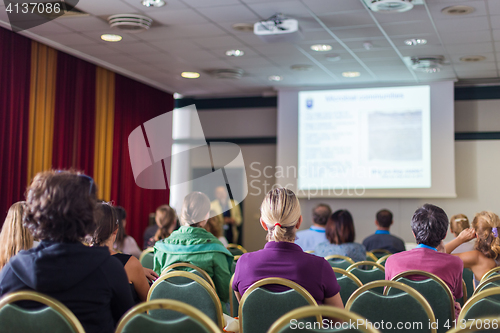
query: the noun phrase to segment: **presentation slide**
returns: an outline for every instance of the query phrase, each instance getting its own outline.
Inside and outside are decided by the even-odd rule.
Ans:
[[[297,186],[299,190],[334,189],[412,189],[431,188],[431,107],[430,85],[373,88],[318,91],[299,91],[298,96],[298,172]]]

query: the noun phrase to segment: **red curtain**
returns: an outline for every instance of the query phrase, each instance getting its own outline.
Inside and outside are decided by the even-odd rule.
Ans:
[[[92,64],[69,55],[58,51],[54,121],[54,131],[53,144],[52,167],[59,169],[65,169],[72,168],[83,171],[89,175],[93,175],[94,161],[95,119],[96,66]]]
[[[174,103],[173,96],[169,94],[117,74],[115,82],[115,103],[112,176],[111,193],[111,198],[116,204],[124,207],[128,214],[126,230],[128,234],[135,238],[139,245],[142,246],[143,240],[143,233],[148,224],[148,214],[154,212],[159,205],[169,203],[169,190],[148,190],[140,188],[135,184],[128,149],[128,136],[134,129],[149,120],[173,109]]]
[[[8,30],[0,28],[0,157],[1,161],[0,168],[0,227],[3,223],[9,208],[13,203],[24,199],[24,194],[27,184],[27,167],[29,131],[30,72],[31,66],[31,40]]]

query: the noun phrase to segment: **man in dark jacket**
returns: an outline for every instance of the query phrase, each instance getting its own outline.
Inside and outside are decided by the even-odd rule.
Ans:
[[[393,224],[393,215],[388,209],[384,209],[377,212],[375,224],[377,227],[376,233],[368,237],[362,242],[368,252],[377,249],[384,249],[394,253],[405,251],[405,245],[403,240],[393,235],[391,235],[389,230],[391,225]]]

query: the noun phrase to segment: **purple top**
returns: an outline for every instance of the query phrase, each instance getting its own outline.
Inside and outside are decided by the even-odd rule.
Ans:
[[[254,283],[262,279],[272,277],[278,277],[287,279],[296,282],[309,292],[318,304],[323,304],[325,298],[329,298],[335,296],[340,290],[336,277],[330,265],[324,258],[303,252],[300,246],[293,243],[285,242],[268,242],[262,250],[254,252],[243,254],[237,262],[232,288],[236,291],[243,295],[248,288]],[[278,285],[268,287],[269,290],[279,292],[289,289]]]

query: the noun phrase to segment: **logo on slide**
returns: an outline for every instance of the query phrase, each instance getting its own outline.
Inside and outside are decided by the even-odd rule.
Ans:
[[[313,106],[313,100],[312,98],[308,98],[306,101],[306,105],[308,109],[312,108]]]
[[[180,209],[185,196],[194,191],[213,191],[220,188],[226,189],[227,197],[233,199],[236,204],[242,202],[248,194],[247,181],[242,153],[238,145],[227,142],[213,142],[207,144],[195,105],[191,105],[162,114],[146,122],[132,131],[128,139],[129,151],[134,178],[137,185],[145,189],[170,189],[171,198],[177,205],[176,209]],[[243,176],[236,178],[230,173],[226,173],[225,168],[235,168],[240,166],[243,170]],[[205,170],[211,170],[196,178],[193,178],[193,170],[201,165],[205,166]],[[232,208],[230,200],[226,211]]]

